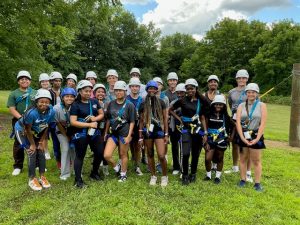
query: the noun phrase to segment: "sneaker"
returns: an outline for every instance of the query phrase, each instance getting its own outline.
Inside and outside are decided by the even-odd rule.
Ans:
[[[50,153],[47,151],[45,151],[45,158],[46,160],[50,160],[51,158]]]
[[[83,180],[81,179],[78,181],[77,182],[75,178],[74,186],[77,188],[81,188],[79,189],[86,187],[87,186]]]
[[[155,176],[151,176],[151,178],[149,184],[149,185],[154,186],[155,186],[157,181],[157,177]]]
[[[142,176],[143,174],[140,168],[141,167],[136,167],[135,171],[138,176]]]
[[[58,177],[60,178],[60,180],[66,181],[68,178],[69,177],[63,176]]]
[[[205,176],[203,180],[206,181],[210,181],[212,179],[210,177],[206,176]]]
[[[125,174],[124,176],[120,176],[118,182],[125,182],[127,180],[127,176]]]
[[[259,192],[263,191],[263,188],[260,183],[256,183],[254,186],[254,189]]]
[[[173,170],[172,175],[177,175],[181,172],[179,170]]]
[[[115,172],[118,177],[120,176],[121,168],[121,164],[119,163],[116,165],[118,166],[118,170],[116,171],[115,169]]]
[[[240,188],[244,188],[246,185],[246,181],[242,180],[241,179],[239,183],[238,184],[238,185]]]
[[[253,179],[252,176],[247,174],[246,177],[246,182],[253,183]]]
[[[48,181],[45,176],[41,176],[40,180],[39,181],[41,184],[43,188],[50,188],[51,186],[49,182]]]
[[[107,176],[109,175],[108,165],[103,165],[102,170],[104,175]]]
[[[189,185],[190,182],[189,177],[188,175],[183,175],[182,178],[182,185]]]
[[[92,180],[99,181],[103,180],[99,174],[97,173],[95,173],[91,172],[90,177]]]
[[[21,173],[21,169],[17,168],[15,168],[12,173],[13,176],[16,176],[20,174]]]
[[[158,173],[162,173],[161,163],[160,165],[160,163],[156,165],[156,169]]]
[[[221,180],[220,178],[216,177],[214,180],[215,185],[216,184],[220,184]]]
[[[28,184],[31,189],[35,191],[39,191],[42,190],[42,187],[38,181],[37,178],[33,178],[35,179],[29,180]]]
[[[196,179],[196,174],[191,174],[190,173],[189,178],[190,183],[195,183]]]
[[[239,171],[239,168],[237,166],[233,166],[232,169],[224,171],[225,174],[236,173],[240,172]]]
[[[161,179],[161,187],[166,187],[168,183],[168,177],[166,176],[162,176]]]

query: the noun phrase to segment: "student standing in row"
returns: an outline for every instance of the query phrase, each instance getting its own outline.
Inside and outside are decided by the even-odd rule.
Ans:
[[[117,81],[118,81],[118,76],[119,78],[117,71],[113,69],[109,69],[107,72],[106,77],[108,85],[106,94],[107,98],[106,96],[106,101],[109,102],[116,99],[115,93],[114,90],[114,86]]]
[[[69,87],[74,89],[75,90],[76,90],[77,78],[77,76],[75,74],[71,73],[66,77],[66,87]]]

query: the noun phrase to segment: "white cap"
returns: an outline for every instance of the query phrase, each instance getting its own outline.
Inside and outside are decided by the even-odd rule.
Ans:
[[[242,77],[246,78],[249,78],[249,75],[247,70],[243,69],[242,69],[238,71],[237,70],[236,77],[237,78],[241,78],[239,77],[244,78]]]
[[[128,85],[130,86],[133,85],[141,86],[141,82],[140,82],[139,78],[135,77],[132,77],[130,80]]]
[[[32,79],[30,73],[28,71],[22,70],[23,71],[19,71],[17,76],[17,80],[22,77],[26,77],[31,80]]]
[[[68,79],[72,79],[76,82],[74,83],[77,83],[77,76],[75,74],[71,73],[65,78]]]
[[[127,86],[125,82],[123,81],[117,81],[114,85],[114,90],[125,90],[126,92],[127,88],[126,86]]]
[[[35,100],[39,99],[40,98],[47,98],[51,100],[52,100],[52,99],[51,95],[49,91],[44,89],[41,89],[37,90],[37,92],[35,96]]]
[[[105,91],[106,93],[106,89],[104,85],[102,84],[95,84],[93,88],[94,93],[98,88],[103,88]]]
[[[178,77],[176,73],[174,72],[170,72],[167,77],[167,80],[173,79],[178,81]]]
[[[88,78],[92,78],[97,79],[97,76],[95,72],[93,71],[88,71],[86,74],[86,78],[85,76],[86,80]]]
[[[39,76],[39,82],[44,81],[49,81],[50,79],[49,75],[46,73],[41,73]]]
[[[259,86],[255,83],[250,83],[246,86],[245,90],[246,92],[250,90],[250,91],[254,91],[258,93],[259,93]]]
[[[177,84],[177,85],[175,89],[176,92],[183,91],[181,92],[186,92],[185,85],[184,83],[181,83]]]
[[[55,72],[51,72],[50,76],[50,80],[59,79],[63,80],[63,78],[60,72],[54,71]]]
[[[139,73],[137,74],[141,75],[141,73],[139,69],[137,68],[132,68],[130,72],[130,74],[135,73]]]
[[[161,78],[159,77],[155,77],[154,76],[153,81],[155,81],[162,84],[163,86],[163,82]]]
[[[198,83],[195,79],[191,78],[189,80],[188,78],[185,82],[185,86],[190,85],[194,85],[192,86],[198,87]]]
[[[93,86],[91,82],[87,80],[82,80],[78,82],[76,89],[78,92],[81,88],[82,89],[86,87],[90,87],[93,88]]]
[[[211,104],[211,105],[217,103],[222,103],[226,105],[226,101],[225,96],[220,94],[221,95],[216,95],[213,100]]]
[[[207,80],[208,83],[210,80],[217,80],[215,81],[219,82],[219,79],[217,75],[210,75]]]
[[[117,77],[118,77],[118,74],[116,70],[114,69],[109,69],[107,72],[106,77],[110,76],[111,75]]]

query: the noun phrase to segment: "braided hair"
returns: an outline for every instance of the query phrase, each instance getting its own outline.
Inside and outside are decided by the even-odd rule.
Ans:
[[[152,117],[157,120],[160,121],[160,125],[163,130],[164,128],[163,115],[163,111],[161,106],[159,97],[155,96],[151,96],[148,94],[145,99],[144,108],[144,123],[148,129],[151,123],[151,117]]]

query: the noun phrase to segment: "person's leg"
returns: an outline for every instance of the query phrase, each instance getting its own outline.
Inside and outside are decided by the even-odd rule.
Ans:
[[[90,174],[99,175],[99,169],[103,156],[103,148],[100,146],[102,145],[101,136],[99,135],[95,135],[97,136],[89,137],[89,145],[91,149],[91,150],[94,154],[92,155],[94,156],[93,163],[93,168]]]
[[[88,143],[87,137],[82,137],[78,139],[77,139],[74,144],[75,144],[75,156],[74,165],[75,177],[75,181],[79,182],[82,181],[82,176],[81,176],[83,164],[87,149]]]
[[[180,171],[179,154],[179,144],[178,142],[180,138],[180,136],[179,132],[176,132],[176,130],[170,132],[170,137],[172,153],[173,165],[173,171]]]
[[[211,178],[211,164],[212,160],[215,155],[215,149],[211,149],[207,151],[205,151],[205,164],[206,172],[206,176],[205,180],[210,180]]]
[[[127,169],[128,165],[128,154],[129,144],[123,144],[121,140],[119,142],[119,149],[121,161],[121,172],[120,174],[121,176],[119,181],[123,181],[124,178],[126,178]]]
[[[20,147],[20,144],[16,138],[14,139],[13,148],[13,153],[14,163],[13,165],[14,169],[21,169],[19,170],[23,169],[24,157],[24,152],[23,148]]]
[[[61,134],[58,134],[57,137],[59,141],[61,148],[61,171],[60,178],[63,179],[67,179],[69,176],[70,178],[70,160],[69,147],[69,143],[68,138]]]
[[[59,141],[57,137],[56,130],[56,125],[52,125],[52,123],[49,128],[50,130],[51,137],[53,145],[53,149],[55,158],[58,164],[58,166],[59,166],[61,159],[60,145]]]
[[[191,170],[191,175],[195,175],[197,171],[198,164],[199,158],[201,152],[202,144],[202,137],[201,137],[198,135],[192,135],[192,145],[191,149],[192,153]]]
[[[250,160],[251,160],[254,167],[254,177],[255,183],[260,183],[261,179],[262,170],[261,157],[261,150],[259,149],[253,149],[249,148],[250,156]]]
[[[246,181],[252,183],[253,181],[251,174],[251,169],[252,163],[250,157],[250,150],[249,153],[247,164],[246,180]]]
[[[37,154],[37,150],[35,151],[27,154],[28,156],[28,176],[30,180],[31,180],[36,177],[35,169],[36,167]]]
[[[218,148],[215,152],[215,153],[217,160],[217,167],[215,181],[216,184],[220,183],[220,180],[223,168],[223,167],[224,151],[219,149]]]
[[[189,168],[189,160],[191,149],[191,134],[187,133],[182,135],[182,168],[183,176],[188,176]]]
[[[145,146],[145,150],[147,154],[148,161],[148,165],[152,176],[155,176],[156,172],[155,166],[154,153],[154,143],[153,139],[145,139],[144,142]]]
[[[155,143],[156,149],[158,156],[162,169],[162,174],[163,176],[167,176],[167,162],[165,156],[165,146],[164,139],[160,138],[159,139],[155,139],[154,141]]]
[[[234,143],[232,143],[232,151],[233,167],[233,172],[238,172],[239,167],[238,166],[239,159],[240,155],[240,148],[238,144]]]
[[[113,156],[113,152],[117,146],[115,142],[112,137],[109,137],[105,146],[104,155],[104,157],[107,162],[107,163],[111,164],[115,171],[115,172],[119,172],[119,167],[117,167],[117,166],[112,156]]]
[[[248,154],[249,148],[247,147],[243,147],[240,153],[240,178],[242,181],[246,181],[246,176],[247,164],[249,153]]]

